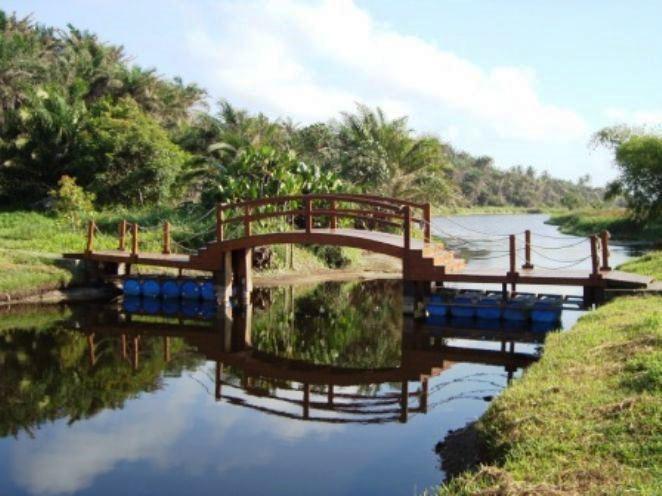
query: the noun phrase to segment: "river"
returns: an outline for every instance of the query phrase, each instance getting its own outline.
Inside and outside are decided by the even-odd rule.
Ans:
[[[518,341],[495,339],[484,329],[460,329],[443,334],[402,316],[402,285],[396,281],[373,281],[357,283],[336,283],[257,290],[252,308],[210,321],[154,314],[178,310],[133,301],[13,310],[3,316],[0,335],[1,390],[0,438],[0,495],[119,494],[415,494],[440,483],[445,477],[442,458],[435,448],[448,434],[481,416],[492,398],[541,353],[545,334],[523,330]],[[563,267],[588,255],[588,245],[545,224],[545,215],[436,217],[434,225],[473,267],[507,267],[506,242],[499,235],[531,229],[534,233],[534,263]],[[636,254],[630,246],[613,245],[613,266]],[[570,327],[581,312],[564,310],[560,327]],[[546,292],[569,292],[568,288],[550,288]],[[575,243],[571,248],[554,251],[554,247]],[[577,266],[589,268],[586,259]],[[140,307],[138,315],[127,311]]]

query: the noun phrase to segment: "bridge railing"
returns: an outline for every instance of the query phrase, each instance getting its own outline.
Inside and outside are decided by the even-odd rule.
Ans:
[[[424,242],[430,242],[431,234],[430,228],[431,214],[430,204],[373,195],[343,194],[309,194],[266,198],[230,203],[217,204],[216,219],[216,239],[222,241],[226,238],[225,226],[238,224],[243,225],[243,236],[251,236],[254,222],[272,219],[285,219],[293,229],[295,224],[309,233],[316,228],[338,229],[340,219],[363,220],[369,227],[375,224],[393,229],[402,229],[405,247],[411,246],[412,229],[417,225],[421,225]]]

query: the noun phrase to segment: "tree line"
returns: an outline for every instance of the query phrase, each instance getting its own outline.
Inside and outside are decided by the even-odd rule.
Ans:
[[[44,207],[56,193],[101,208],[123,206],[177,205],[189,201],[207,206],[219,201],[297,193],[343,191],[370,192],[431,202],[442,207],[466,206],[573,207],[602,203],[602,190],[588,186],[588,179],[572,182],[536,173],[532,167],[496,168],[491,158],[458,151],[436,136],[413,132],[406,117],[391,119],[380,109],[358,105],[354,112],[342,113],[331,121],[299,126],[290,119],[271,119],[261,113],[251,114],[222,100],[210,109],[207,93],[197,85],[162,77],[154,70],[135,66],[121,48],[101,42],[94,34],[70,26],[64,31],[0,12],[0,202],[19,207]]]

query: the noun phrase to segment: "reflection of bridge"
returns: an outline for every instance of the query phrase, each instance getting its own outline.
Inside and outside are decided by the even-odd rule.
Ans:
[[[231,308],[212,322],[198,321],[178,322],[176,318],[155,322],[154,317],[105,311],[75,322],[88,336],[89,355],[92,365],[97,359],[96,341],[102,336],[117,336],[122,356],[137,369],[140,365],[140,342],[146,337],[163,337],[165,361],[170,359],[170,337],[181,337],[208,360],[215,362],[214,387],[216,399],[279,416],[335,423],[381,423],[394,420],[406,421],[410,413],[428,411],[429,379],[459,362],[503,366],[509,377],[519,368],[525,367],[537,359],[535,355],[515,351],[515,341],[541,342],[545,335],[523,332],[442,328],[435,328],[433,336],[424,325],[407,319],[402,336],[402,352],[399,366],[378,368],[352,368],[329,365],[319,365],[294,359],[280,357],[255,349],[251,343],[251,305],[233,314]],[[449,338],[501,342],[500,351],[449,345]],[[378,384],[400,385],[399,393],[393,390],[371,394],[345,390],[351,386],[365,386]],[[230,380],[224,372],[230,370],[241,376],[239,382]],[[414,392],[410,391],[411,381],[420,384]],[[300,414],[292,412],[292,406],[299,406]],[[419,399],[415,406],[410,406],[412,397]],[[266,404],[260,404],[263,399],[271,400]],[[284,405],[277,409],[273,404]]]
[[[190,255],[172,253],[170,225],[164,224],[162,253],[142,253],[139,249],[139,227],[136,223],[130,225],[131,245],[128,251],[126,245],[128,224],[124,221],[120,226],[118,250],[94,250],[95,223],[89,225],[86,252],[64,255],[85,260],[92,264],[103,265],[107,272],[114,273],[123,265],[129,273],[131,265],[137,264],[212,272],[217,283],[219,300],[228,300],[233,285],[239,287],[246,301],[252,289],[252,251],[254,247],[281,244],[310,244],[352,247],[396,257],[402,260],[403,280],[415,283],[419,297],[426,293],[431,281],[500,284],[505,288],[508,283],[515,289],[515,284],[558,285],[578,286],[586,288],[588,300],[598,299],[605,287],[626,288],[647,287],[651,278],[611,270],[609,264],[608,233],[590,237],[591,271],[534,268],[531,259],[531,233],[526,231],[524,239],[524,265],[517,267],[516,234],[509,237],[509,266],[501,270],[478,269],[470,270],[464,268],[464,263],[431,239],[431,219],[430,204],[370,195],[330,194],[313,194],[270,198],[218,205],[215,229],[215,239]],[[421,231],[419,237],[413,231],[418,225]],[[255,225],[261,225],[262,231],[255,232]]]

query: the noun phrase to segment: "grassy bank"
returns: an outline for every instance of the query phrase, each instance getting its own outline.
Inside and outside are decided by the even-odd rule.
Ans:
[[[662,251],[658,250],[647,254],[625,263],[618,266],[618,269],[630,272],[653,276],[657,281],[662,281]]]
[[[596,210],[591,209],[589,210],[581,210],[569,213],[560,213],[552,215],[549,222],[558,226],[563,233],[581,236],[590,235],[605,230],[609,231],[614,239],[625,240],[649,241],[658,244],[662,243],[662,219],[651,221],[644,225],[638,224],[631,219],[625,209]]]
[[[476,425],[485,463],[478,470],[461,474],[439,490],[442,495],[503,494],[659,494],[662,472],[662,296],[641,296],[618,299],[582,317],[572,330],[548,336],[542,359],[527,370],[523,377],[508,388],[494,402]],[[626,264],[625,268],[662,278],[660,251]]]

